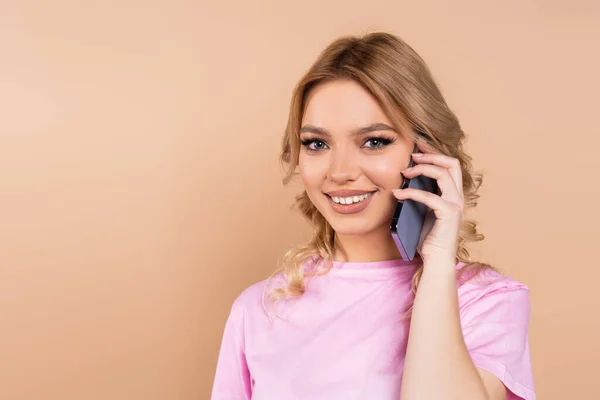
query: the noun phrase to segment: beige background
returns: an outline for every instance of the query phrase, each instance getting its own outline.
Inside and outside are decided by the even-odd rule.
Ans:
[[[469,135],[468,149],[486,176],[477,217],[486,239],[475,253],[531,287],[532,310],[530,336],[537,390],[539,399],[600,399],[597,377],[600,354],[598,231],[600,210],[598,105],[600,58],[598,54],[600,6],[594,1],[354,1],[267,1],[224,3],[195,1],[1,1],[0,12],[0,398],[8,400],[37,399],[209,399],[221,333],[232,301],[243,288],[266,277],[287,248],[308,238],[309,227],[288,209],[299,186],[281,187],[277,155],[293,85],[327,43],[339,35],[381,29],[400,35],[425,58]]]

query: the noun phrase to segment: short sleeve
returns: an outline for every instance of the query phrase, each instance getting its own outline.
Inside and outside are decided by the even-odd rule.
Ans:
[[[475,365],[492,373],[502,381],[509,391],[507,399],[512,400],[522,399],[529,400],[536,400],[534,388],[529,346],[528,330],[530,310],[529,289],[523,284],[504,278],[485,288],[476,284],[467,284],[463,291],[463,297],[467,299],[467,304],[461,307],[461,321],[465,343]]]
[[[244,335],[244,311],[242,305],[234,302],[226,323],[221,343],[213,386],[211,400],[249,400],[251,397],[251,380],[245,354]]]

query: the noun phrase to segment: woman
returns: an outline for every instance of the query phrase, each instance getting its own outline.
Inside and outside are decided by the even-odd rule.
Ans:
[[[286,253],[281,268],[269,279],[249,287],[235,301],[225,328],[211,399],[377,399],[462,399],[535,399],[528,342],[529,300],[527,287],[496,272],[490,265],[470,261],[466,244],[483,239],[474,222],[463,219],[465,209],[475,207],[482,176],[472,173],[471,159],[463,150],[465,136],[455,115],[449,108],[423,60],[410,46],[391,34],[379,32],[359,37],[342,37],[327,47],[295,88],[280,158],[287,168],[285,184],[298,172],[305,189],[297,198],[297,207],[314,227],[313,240]],[[421,237],[418,256],[411,260],[403,260],[390,233],[390,224],[397,202],[408,199],[426,204],[431,211]],[[404,179],[420,175],[436,179],[440,191],[436,195],[410,188],[399,190]],[[413,168],[405,169],[411,159],[416,163]],[[422,154],[412,154],[415,144]]]

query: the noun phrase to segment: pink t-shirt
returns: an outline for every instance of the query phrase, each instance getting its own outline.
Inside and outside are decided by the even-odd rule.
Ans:
[[[350,263],[334,262],[333,268],[325,275],[313,277],[308,281],[305,294],[299,298],[281,301],[276,308],[279,317],[270,321],[263,307],[262,296],[266,280],[245,289],[234,302],[224,330],[211,399],[216,400],[250,399],[255,400],[313,400],[356,399],[399,400],[409,322],[400,320],[408,303],[412,301],[411,279],[415,271],[415,261],[391,260],[382,262]],[[475,365],[496,375],[509,390],[508,399],[535,399],[528,341],[529,291],[525,285],[493,272],[488,272],[458,286],[461,322],[465,341]]]

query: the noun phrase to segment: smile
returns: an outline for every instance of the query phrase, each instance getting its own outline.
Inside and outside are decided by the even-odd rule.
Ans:
[[[358,203],[363,201],[369,197],[372,193],[367,193],[359,196],[341,197],[330,196],[332,200],[336,203],[341,204],[348,204]]]
[[[372,192],[343,196],[338,196],[326,195],[334,212],[341,214],[354,214],[359,213],[367,208],[377,191]],[[353,193],[338,193],[340,194],[351,194]],[[331,193],[334,194],[339,194],[337,193]]]

